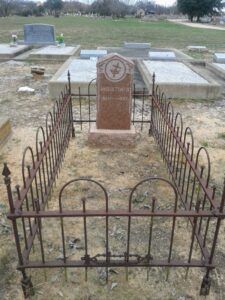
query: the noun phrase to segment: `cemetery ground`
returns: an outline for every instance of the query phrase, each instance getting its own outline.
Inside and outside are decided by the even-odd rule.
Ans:
[[[68,269],[66,282],[63,269],[41,271],[31,270],[34,287],[36,294],[32,299],[86,299],[90,300],[109,299],[135,299],[171,300],[206,299],[198,294],[204,272],[198,269],[189,269],[189,278],[185,279],[185,269],[171,269],[168,281],[166,281],[167,269],[151,268],[148,282],[146,279],[147,270],[143,268],[128,269],[130,281],[126,282],[126,269],[110,269],[109,284],[105,285],[105,270],[99,268],[88,271],[88,283],[84,279],[84,269]],[[150,176],[168,177],[158,149],[152,137],[148,137],[148,127],[138,134],[136,147],[130,150],[88,147],[87,142],[87,126],[81,130],[78,124],[76,128],[76,138],[70,142],[63,165],[49,204],[50,209],[57,208],[58,194],[63,184],[69,180],[81,176],[88,176],[101,182],[108,191],[111,208],[126,208],[131,188],[139,181]],[[9,117],[12,123],[13,132],[5,146],[0,149],[0,165],[7,161],[12,172],[11,176],[13,184],[21,183],[21,164],[23,149],[28,145],[34,146],[36,129],[40,125],[44,125],[46,112],[52,108],[52,101],[48,95],[48,82],[60,66],[60,64],[40,64],[47,69],[44,80],[35,81],[30,74],[31,62],[1,62],[0,75],[0,99],[1,112]],[[147,41],[152,42],[155,47],[185,48],[190,43],[204,44],[211,49],[223,49],[223,32],[211,31],[190,28],[162,21],[151,23],[129,20],[90,19],[83,17],[64,17],[59,19],[49,18],[37,18],[35,22],[54,24],[57,31],[68,34],[68,43],[80,43],[83,47],[112,46],[119,46],[126,40]],[[209,152],[212,162],[211,183],[218,187],[218,193],[221,195],[225,168],[225,88],[224,83],[217,78],[223,85],[223,95],[216,101],[202,101],[179,100],[173,101],[175,109],[183,114],[185,125],[192,128],[195,139],[195,147],[205,146]],[[0,288],[0,298],[9,300],[14,299],[23,299],[20,283],[20,273],[16,271],[17,256],[10,223],[7,219],[8,206],[3,178],[0,182]],[[224,237],[225,227],[222,223],[215,259],[218,267],[212,274],[212,284],[208,300],[221,300],[225,298],[225,242]],[[63,254],[59,244],[58,223],[48,219],[44,225],[45,246],[49,256],[59,257]],[[70,257],[78,255],[83,251],[83,238],[79,232],[83,223],[69,222],[67,244]],[[8,33],[34,20],[11,17],[5,22],[0,18],[0,42],[8,42]],[[167,229],[171,222],[159,220],[155,225],[157,229],[154,241],[154,246],[159,255],[163,255],[166,250],[165,246]],[[113,219],[110,234],[113,241],[111,247],[122,246],[126,241],[123,219]],[[104,245],[101,223],[97,218],[90,222],[92,245],[99,244]],[[184,240],[190,239],[190,233],[187,229],[187,223],[178,222],[179,234],[176,238],[176,242],[182,254],[186,253],[182,246]],[[140,229],[143,224],[137,222],[138,228],[134,244],[140,248],[146,237]],[[22,86],[28,86],[36,89],[34,94],[18,94],[17,89]],[[134,204],[141,207],[148,204],[147,198],[136,199]],[[38,255],[38,243],[32,257]],[[169,203],[161,203],[163,207],[168,207]],[[72,205],[72,198],[66,203]],[[194,255],[199,253],[195,248]],[[184,34],[187,38],[184,42]]]
[[[159,268],[151,269],[148,282],[146,278],[147,270],[141,268],[129,269],[129,282],[125,278],[125,269],[110,269],[109,285],[105,285],[105,274],[104,269],[93,269],[88,272],[89,282],[84,281],[84,270],[68,269],[66,282],[63,269],[42,271],[32,270],[32,278],[36,294],[32,299],[151,299],[202,299],[199,295],[199,289],[204,272],[197,269],[190,269],[188,277],[185,281],[185,270],[177,268],[170,271],[169,281],[166,281],[166,270]],[[58,194],[61,186],[70,179],[81,176],[88,176],[101,182],[106,188],[109,194],[111,207],[126,208],[130,189],[140,180],[150,176],[160,176],[168,178],[162,159],[152,137],[148,137],[148,128],[138,135],[137,148],[125,150],[123,149],[95,148],[87,146],[87,127],[82,130],[77,125],[76,130],[76,138],[70,142],[62,169],[49,204],[51,209],[57,208]],[[6,62],[1,64],[0,74],[1,110],[12,120],[13,132],[7,144],[1,149],[0,164],[8,160],[12,172],[12,181],[15,185],[21,177],[21,163],[22,153],[25,146],[34,144],[36,127],[44,124],[46,112],[52,108],[52,101],[48,96],[47,85],[48,81],[58,68],[59,64],[45,64],[46,76],[44,80],[35,81],[30,74],[31,63],[25,62]],[[212,183],[217,185],[221,194],[223,175],[225,168],[225,134],[224,129],[225,109],[225,98],[214,101],[174,101],[175,109],[183,113],[185,125],[190,125],[193,130],[196,143],[194,147],[205,146],[209,152],[212,160]],[[3,180],[0,183],[1,204],[0,227],[1,237],[0,258],[0,289],[1,299],[23,299],[20,283],[20,273],[15,271],[17,263],[17,256],[10,223],[6,219],[8,208]],[[212,274],[213,280],[209,299],[224,299],[225,293],[224,279],[225,275],[224,266],[224,256],[225,242],[223,238],[225,229],[222,225],[217,251],[216,260],[218,267]],[[46,245],[49,256],[60,257],[61,253],[59,242],[58,224],[51,221],[45,221],[45,229],[43,233],[48,242]],[[82,235],[78,233],[83,224],[69,223],[66,228],[72,227],[68,232],[68,245],[77,240],[77,245],[69,248],[69,256],[79,255],[83,248]],[[123,220],[113,218],[110,235],[113,240],[111,247],[125,243],[125,233]],[[165,252],[166,234],[170,221],[165,221],[161,224],[157,223],[158,229],[154,245],[160,255]],[[91,232],[91,238],[95,246],[95,241],[103,243],[103,237],[99,220],[95,220],[90,224]],[[187,229],[187,224],[181,221],[178,224],[180,234],[176,237],[176,241],[183,252],[182,243],[183,239],[190,239],[190,233]],[[35,94],[28,95],[16,93],[18,88],[26,85],[35,89]],[[139,231],[140,238],[136,237],[135,244],[141,244],[146,237]],[[148,204],[147,199],[141,199],[136,202],[141,207]],[[38,254],[38,244],[32,257]],[[168,203],[161,204],[168,208]],[[92,232],[98,232],[98,237]]]
[[[40,17],[36,18],[28,17],[17,17],[15,16],[6,18],[0,18],[0,43],[9,43],[11,38],[11,32],[18,33],[18,38],[22,40],[22,32],[23,24],[37,23],[50,24],[55,26],[56,34],[64,33],[66,45],[75,44],[79,44],[85,48],[91,48],[101,46],[122,46],[124,41],[151,42],[153,47],[157,47],[176,48],[181,49],[185,48],[189,45],[204,45],[210,49],[219,51],[223,49],[224,32],[216,30],[193,28],[167,21],[156,21],[148,22],[133,18],[118,19],[89,17],[81,16],[63,16],[59,18],[49,17]]]

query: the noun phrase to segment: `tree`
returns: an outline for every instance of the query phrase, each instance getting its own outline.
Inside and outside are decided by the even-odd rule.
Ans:
[[[53,16],[58,17],[60,15],[60,11],[61,11],[63,7],[63,3],[62,0],[48,0],[44,3],[44,7],[48,9],[51,15],[55,15]]]
[[[199,22],[200,18],[206,15],[212,15],[218,13],[224,6],[223,0],[178,0],[177,3],[178,11],[184,14],[187,14],[190,21],[192,22],[194,17],[197,17],[197,22]]]
[[[0,0],[0,18],[1,16],[5,17],[9,16],[10,13],[13,6],[13,2],[15,1],[11,0]]]
[[[90,11],[94,13],[98,14],[102,16],[110,16],[120,18],[120,17],[124,17],[128,11],[128,6],[124,3],[118,0],[98,0],[93,2],[90,8]]]

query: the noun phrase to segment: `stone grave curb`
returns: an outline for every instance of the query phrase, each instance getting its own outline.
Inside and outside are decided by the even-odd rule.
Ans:
[[[69,59],[64,62],[64,63],[53,76],[50,81],[49,80],[48,87],[49,93],[52,99],[58,99],[59,96],[64,89],[66,83],[64,82],[66,81],[61,81],[57,80],[62,73],[67,69],[70,64],[76,57],[70,57]],[[73,82],[71,79],[71,87],[72,93],[78,93],[78,89],[80,86],[80,92],[83,93],[87,93],[87,90],[89,82],[88,83],[80,82]],[[91,94],[95,94],[96,92],[96,84],[93,83],[91,86],[90,91]]]
[[[74,48],[69,54],[51,55],[53,54],[37,54],[36,52],[40,50],[42,48],[37,49],[35,52],[31,52],[29,55],[28,59],[32,61],[46,60],[46,61],[50,60],[53,61],[57,61],[62,62],[60,61],[65,61],[72,56],[76,56],[81,47],[80,45],[78,45],[74,46],[75,50]]]
[[[212,79],[210,80],[206,78],[192,66],[188,63],[182,62],[193,71],[198,74],[209,82],[209,84],[188,84],[182,83],[184,84],[178,83],[160,83],[159,86],[168,98],[191,99],[208,99],[206,100],[214,99],[220,96],[221,92],[222,92],[221,87],[217,82]],[[145,66],[142,60],[137,59],[137,66],[142,76],[148,90],[150,93],[152,90],[152,77]]]

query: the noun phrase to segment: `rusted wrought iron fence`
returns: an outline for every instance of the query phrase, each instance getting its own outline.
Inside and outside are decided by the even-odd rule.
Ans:
[[[151,132],[160,149],[162,157],[166,164],[169,173],[175,186],[184,209],[185,209],[190,216],[189,221],[192,226],[192,244],[196,238],[201,250],[203,259],[201,265],[208,265],[206,275],[203,281],[201,290],[204,295],[204,288],[207,295],[210,284],[209,274],[213,261],[221,221],[224,217],[225,191],[225,181],[222,197],[220,201],[215,197],[216,193],[216,188],[210,186],[210,173],[211,167],[209,155],[206,148],[200,147],[195,154],[194,147],[194,140],[191,128],[189,127],[184,128],[183,123],[182,116],[179,112],[175,114],[171,101],[167,101],[165,94],[160,92],[158,85],[155,89],[155,78],[153,78],[152,108],[151,127]],[[191,248],[188,261],[191,259],[192,251]]]
[[[9,218],[11,219],[13,228],[19,263],[23,277],[22,281],[22,285],[25,297],[29,296],[27,290],[33,286],[25,270],[29,260],[29,255],[33,245],[37,233],[39,233],[42,247],[41,228],[41,220],[33,217],[23,218],[22,216],[23,212],[29,213],[30,211],[35,212],[44,211],[48,199],[61,167],[66,149],[68,145],[71,136],[74,135],[73,127],[72,108],[72,103],[70,93],[70,87],[65,87],[64,91],[54,105],[53,111],[47,113],[45,127],[40,126],[37,130],[36,137],[36,149],[34,150],[29,146],[24,150],[22,162],[22,186],[16,185],[16,197],[11,188],[10,171],[6,163],[4,167],[2,174],[5,178],[10,209]]]
[[[71,94],[73,101],[73,120],[75,125],[79,125],[81,130],[83,129],[83,125],[88,123],[88,129],[91,125],[91,123],[96,123],[96,92],[92,91],[96,89],[95,87],[96,83],[94,78],[89,84],[87,88],[86,92],[79,87],[73,92]],[[131,120],[132,124],[142,131],[145,128],[149,129],[151,120],[150,110],[151,101],[149,101],[151,95],[146,88],[141,89],[137,89],[136,85],[134,83],[132,94],[132,101]],[[68,78],[70,85],[70,75]]]
[[[89,268],[98,267],[106,268],[106,282],[108,278],[108,267],[125,267],[126,271],[130,267],[144,267],[148,270],[152,267],[184,267],[187,271],[191,267],[206,268],[206,273],[203,279],[200,294],[205,295],[209,294],[210,284],[210,272],[215,266],[213,260],[221,221],[224,216],[225,189],[221,201],[216,200],[215,188],[210,188],[210,163],[207,151],[203,147],[194,155],[194,140],[190,128],[184,129],[181,114],[174,114],[172,106],[154,85],[151,100],[151,124],[151,132],[160,148],[162,156],[165,161],[172,179],[173,183],[163,178],[148,178],[138,183],[132,190],[128,200],[127,209],[110,209],[109,198],[106,190],[99,182],[85,178],[74,179],[65,184],[62,188],[59,195],[59,209],[52,211],[46,209],[48,198],[62,163],[71,135],[74,136],[73,123],[90,123],[95,121],[91,116],[91,100],[88,105],[88,118],[84,120],[82,111],[78,110],[80,117],[74,120],[73,115],[72,98],[77,96],[71,93],[69,80],[69,88],[65,90],[60,99],[55,105],[53,112],[47,114],[45,131],[41,126],[37,131],[36,142],[36,153],[29,147],[24,151],[22,166],[23,187],[17,187],[17,196],[13,197],[11,189],[10,172],[6,164],[3,171],[7,188],[10,211],[8,216],[12,221],[19,261],[18,268],[23,274],[22,285],[25,297],[29,297],[32,293],[32,282],[26,273],[26,269],[35,268],[62,268],[80,267],[85,269],[85,279]],[[90,201],[87,195],[80,200],[78,193],[69,194],[73,203],[77,203],[79,209],[64,208],[64,199],[67,189],[81,182],[85,182],[89,188],[93,185],[99,188],[103,196],[103,204],[99,207],[89,208]],[[68,258],[68,227],[64,224],[70,219],[81,220],[83,224],[84,249],[83,254],[75,259]],[[62,256],[60,260],[46,254],[46,236],[43,232],[56,226],[60,234],[57,242],[62,246]],[[134,196],[140,187],[144,187],[140,193],[144,193],[151,185],[155,188],[160,184],[167,185],[161,200],[159,194],[152,198],[152,192],[148,194],[148,209],[134,205]],[[95,217],[101,218],[100,227],[104,230],[101,237],[105,241],[101,252],[96,252],[93,240],[90,236],[90,229],[87,221]],[[115,250],[112,246],[111,222],[119,217],[123,222],[122,226],[126,236],[123,241],[122,245]],[[167,243],[163,247],[163,253],[159,256],[158,244],[154,234],[163,222],[168,222],[164,233]],[[189,238],[181,243],[187,253],[185,258],[176,237],[179,232],[178,220],[182,226],[189,222]],[[39,246],[39,250],[35,258],[31,260],[31,250],[35,243]],[[82,93],[78,93],[78,107],[82,109]],[[162,210],[160,203],[169,201],[169,206]],[[44,225],[50,220],[55,224],[49,229]],[[27,160],[31,160],[31,165],[26,168]],[[140,225],[137,218],[144,221],[144,225]],[[133,237],[139,230],[138,236],[135,241]],[[92,196],[96,194],[99,201],[99,194],[90,192]],[[194,243],[198,245],[196,254]],[[145,236],[143,240],[139,240],[141,236]],[[43,135],[39,140],[39,133]],[[205,158],[201,157],[204,152]]]

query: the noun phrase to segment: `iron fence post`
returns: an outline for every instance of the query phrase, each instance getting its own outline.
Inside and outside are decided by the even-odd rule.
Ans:
[[[155,73],[153,73],[152,82],[152,88],[151,103],[151,118],[149,132],[149,137],[152,133],[152,129],[153,115],[153,99],[155,95]]]
[[[73,119],[73,115],[72,102],[71,87],[71,78],[69,70],[68,71],[68,75],[67,73],[68,79],[69,94],[70,100],[70,119],[72,131],[72,137],[75,138],[75,131]]]
[[[6,186],[8,199],[9,203],[10,211],[11,214],[15,214],[13,218],[12,219],[12,223],[15,240],[17,250],[18,258],[20,266],[23,266],[23,258],[20,243],[16,216],[11,186],[11,179],[9,175],[11,174],[6,162],[5,164],[4,162],[4,166],[2,174],[4,177],[4,182]],[[31,277],[27,276],[26,271],[25,273],[25,268],[24,268],[20,270],[22,274],[23,277],[21,281],[24,297],[27,298],[34,294],[33,287],[31,280]]]

